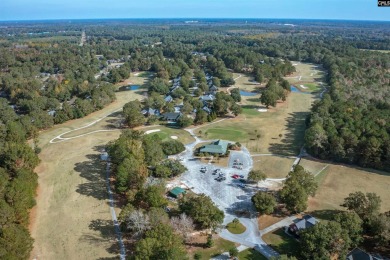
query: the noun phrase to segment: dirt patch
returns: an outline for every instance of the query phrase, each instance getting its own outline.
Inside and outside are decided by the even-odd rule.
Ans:
[[[260,230],[264,229],[284,219],[285,217],[285,216],[267,215],[263,215],[258,218],[258,225]]]

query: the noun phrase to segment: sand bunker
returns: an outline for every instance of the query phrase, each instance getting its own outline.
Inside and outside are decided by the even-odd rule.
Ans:
[[[305,85],[300,85],[301,88],[306,89],[309,87],[303,86]]]
[[[147,134],[148,134],[161,131],[160,129],[155,129],[153,130],[149,130],[144,133]]]
[[[258,112],[267,112],[269,110],[265,109],[257,109]]]
[[[137,76],[141,73],[138,72],[133,74],[135,76]]]
[[[172,137],[170,138],[175,140],[179,138],[176,136],[170,136]]]

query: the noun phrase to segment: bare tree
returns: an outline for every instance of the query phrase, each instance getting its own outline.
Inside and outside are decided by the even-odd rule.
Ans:
[[[171,221],[171,225],[175,231],[176,232],[182,235],[185,241],[188,241],[190,237],[190,233],[193,232],[194,228],[194,224],[192,218],[188,216],[184,213],[183,213],[178,217],[172,217],[170,223]]]
[[[149,217],[146,213],[145,215],[142,210],[134,210],[126,217],[127,228],[133,232],[135,236],[143,234],[146,230],[150,228],[150,224]]]

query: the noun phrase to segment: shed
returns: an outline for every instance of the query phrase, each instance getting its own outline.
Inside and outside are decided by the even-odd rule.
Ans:
[[[175,198],[178,198],[186,193],[186,191],[182,188],[180,187],[176,187],[171,190],[169,192],[170,195]]]

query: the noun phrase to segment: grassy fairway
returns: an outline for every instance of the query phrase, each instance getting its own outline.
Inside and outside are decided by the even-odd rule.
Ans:
[[[264,241],[265,242],[270,246],[275,249],[278,253],[282,254],[286,254],[290,256],[293,255],[297,255],[299,251],[299,242],[297,241],[293,238],[284,233],[283,229],[278,229],[274,231],[266,234],[262,237]]]
[[[238,259],[241,260],[265,260],[268,259],[261,254],[255,250],[251,248],[248,248],[248,249],[241,251],[238,255]]]
[[[325,73],[322,66],[310,63],[305,63],[293,61],[292,62],[296,69],[296,72],[289,76],[285,77],[291,84],[297,86],[301,90],[305,92],[313,92],[317,91],[321,89],[321,83],[319,82],[324,82]],[[305,87],[301,87],[302,84]]]
[[[299,149],[303,144],[303,140],[305,128],[305,119],[309,112],[313,100],[313,95],[295,93],[291,93],[285,103],[281,103],[275,108],[271,108],[268,112],[260,113],[255,108],[261,104],[259,102],[247,101],[253,103],[251,106],[247,104],[243,114],[233,119],[221,121],[221,122],[205,126],[200,128],[203,134],[206,132],[208,133],[207,138],[214,139],[219,138],[234,141],[239,141],[249,149],[252,153],[272,153],[286,155],[295,155],[299,153]],[[257,135],[261,136],[257,140]]]
[[[229,232],[233,234],[240,234],[244,233],[246,229],[245,226],[240,223],[234,223],[232,222],[228,224],[227,225],[226,227]]]
[[[206,131],[202,130],[204,134],[202,135],[209,139],[220,139],[233,141],[237,141],[242,140],[246,138],[247,133],[236,128],[232,128],[226,127],[228,128],[224,128],[214,127],[216,128],[211,128]]]
[[[258,170],[262,170],[267,176],[267,178],[285,178],[291,169],[291,167],[295,159],[275,156],[257,156],[253,157],[253,169]]]
[[[315,197],[309,199],[309,206],[308,210],[320,218],[327,219],[337,210],[343,209],[340,205],[343,201],[350,193],[358,191],[367,192],[374,192],[382,198],[382,203],[381,212],[390,211],[390,201],[386,198],[388,198],[390,183],[390,173],[386,173],[377,171],[360,169],[346,166],[330,164],[325,171],[318,175],[316,178],[319,183],[319,187]],[[319,169],[323,167],[323,163],[319,163],[319,165],[315,167]],[[314,169],[316,162],[310,162]]]
[[[92,259],[115,258],[119,253],[108,203],[105,182],[105,165],[99,161],[99,154],[102,147],[110,141],[118,138],[120,131],[104,132],[95,133],[55,144],[48,143],[51,139],[67,131],[79,128],[87,125],[122,108],[124,104],[137,98],[143,98],[140,94],[133,91],[117,92],[117,100],[102,110],[95,112],[84,118],[70,121],[40,133],[39,140],[42,151],[39,155],[41,162],[36,169],[39,179],[39,184],[37,200],[37,205],[33,210],[32,220],[30,231],[35,240],[32,258],[43,259]],[[69,133],[66,137],[72,137],[92,131],[104,129],[114,118],[108,117],[91,127]]]
[[[177,140],[181,141],[182,143],[187,144],[194,142],[196,140],[186,131],[178,128],[174,128],[163,126],[157,126],[155,127],[139,128],[139,130],[146,131],[151,130],[158,129],[161,131],[152,133],[150,134],[157,134],[162,140],[163,141],[172,140],[171,136],[177,136],[178,138]]]

